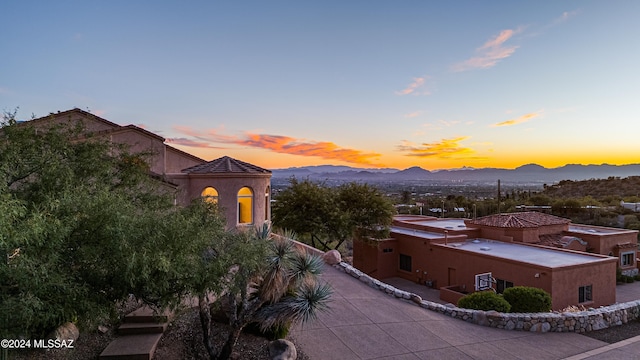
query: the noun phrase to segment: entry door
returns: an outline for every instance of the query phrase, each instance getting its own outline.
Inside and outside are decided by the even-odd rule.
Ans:
[[[456,269],[454,268],[448,268],[448,286],[456,285],[457,284],[456,273]]]

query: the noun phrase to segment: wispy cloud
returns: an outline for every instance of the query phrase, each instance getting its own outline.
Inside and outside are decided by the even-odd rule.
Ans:
[[[450,139],[442,139],[440,142],[416,144],[406,141],[397,147],[400,152],[405,152],[407,156],[424,157],[432,157],[444,159],[449,159],[459,157],[466,157],[476,152],[472,149],[461,145],[461,142],[468,139],[468,136],[461,136]]]
[[[509,29],[503,30],[497,35],[486,42],[480,47],[476,49],[476,55],[462,62],[453,65],[452,70],[456,72],[466,71],[476,69],[484,69],[493,67],[501,60],[511,56],[516,50],[519,47],[515,45],[506,45],[505,43],[515,35],[521,32],[523,28]]]
[[[409,113],[405,114],[404,117],[407,118],[412,118],[417,117],[424,113],[424,111],[419,110],[421,111],[416,111]]]
[[[227,149],[223,147],[218,147],[211,145],[212,144],[207,142],[201,141],[197,141],[185,138],[169,138],[171,139],[166,139],[166,142],[173,145],[178,145],[196,148],[220,149]]]
[[[357,164],[362,164],[380,166],[373,161],[381,155],[373,152],[367,152],[360,150],[341,147],[332,142],[308,140],[279,135],[246,133],[242,136],[238,137],[218,133],[215,129],[202,132],[194,130],[188,127],[179,126],[174,129],[197,140],[183,138],[171,139],[172,143],[180,144],[186,146],[204,147],[215,148],[211,143],[219,143],[265,149],[274,152],[302,156],[319,157],[325,159],[342,161]]]
[[[529,113],[521,116],[517,118],[504,121],[496,123],[491,125],[492,127],[496,127],[511,126],[523,123],[540,116],[542,113],[542,111],[538,111],[540,112]]]
[[[572,11],[566,11],[561,14],[562,15],[555,19],[554,20],[552,24],[555,25],[562,23],[569,20],[571,18],[572,18],[578,14],[579,12],[578,10],[574,10]]]
[[[429,95],[430,93],[429,91],[423,88],[428,77],[418,77],[413,79],[413,82],[408,85],[405,89],[394,92],[398,95],[407,95],[411,94],[418,95]]]

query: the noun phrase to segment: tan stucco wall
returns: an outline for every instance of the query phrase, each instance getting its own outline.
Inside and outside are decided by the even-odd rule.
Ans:
[[[171,147],[166,147],[165,152],[166,165],[165,170],[166,173],[180,173],[184,169],[203,163],[204,162],[198,160],[179,151]]]
[[[257,175],[247,174],[167,174],[169,180],[178,184],[186,190],[179,197],[178,202],[183,205],[189,204],[192,199],[200,197],[202,192],[205,188],[210,186],[215,188],[218,192],[218,205],[227,219],[227,229],[238,227],[238,215],[237,211],[238,191],[243,187],[249,187],[253,192],[253,223],[249,226],[262,226],[266,221],[270,221],[270,197],[266,199],[265,194],[270,193],[270,174],[266,175],[261,174]]]
[[[165,174],[165,146],[162,140],[132,129],[122,131],[111,134],[109,137],[112,142],[122,144],[127,144],[129,153],[150,153],[148,160],[151,171],[157,174]]]

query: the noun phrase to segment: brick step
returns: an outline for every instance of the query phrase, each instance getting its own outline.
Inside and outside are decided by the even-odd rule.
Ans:
[[[118,327],[117,332],[120,335],[150,334],[157,333],[162,333],[166,330],[168,323],[164,322],[160,323],[156,322],[142,323],[144,322],[129,322],[127,323],[123,323]]]
[[[162,332],[155,334],[128,335],[119,337],[112,341],[103,351],[98,358],[101,360],[151,360],[158,344],[162,336]]]

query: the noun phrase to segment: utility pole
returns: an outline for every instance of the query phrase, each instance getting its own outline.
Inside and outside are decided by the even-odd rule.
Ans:
[[[500,179],[498,179],[498,214],[501,214],[501,188]]]

